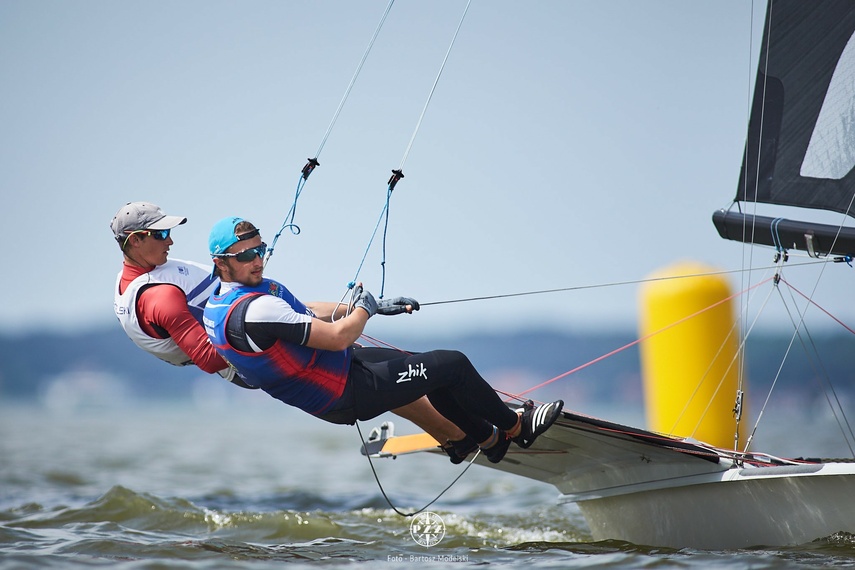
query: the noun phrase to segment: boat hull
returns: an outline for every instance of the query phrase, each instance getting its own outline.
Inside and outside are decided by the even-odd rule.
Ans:
[[[561,494],[561,502],[577,502],[595,540],[621,540],[641,545],[712,550],[797,545],[843,532],[855,535],[855,461],[784,460],[761,454],[742,454],[716,448],[697,441],[668,436],[564,410],[560,418],[526,450],[513,445],[503,460],[495,465],[478,455],[477,464],[554,485]],[[432,438],[407,436],[373,440],[364,451],[378,457],[393,457],[399,454],[428,451],[441,454]]]
[[[760,454],[744,456],[691,440],[675,438],[566,411],[559,420],[527,450],[512,447],[503,462],[491,464],[479,458],[478,464],[549,483],[562,492],[562,502],[577,502],[596,540],[623,540],[637,544],[678,548],[725,549],[802,544],[840,532],[855,534],[855,464],[844,460],[822,462],[781,460]]]
[[[791,467],[767,467],[748,469],[730,469],[711,481],[647,491],[635,492],[577,502],[596,540],[617,539],[634,543],[678,548],[725,549],[802,544],[840,532],[855,533],[855,466],[848,463],[826,463],[817,468],[800,471]]]

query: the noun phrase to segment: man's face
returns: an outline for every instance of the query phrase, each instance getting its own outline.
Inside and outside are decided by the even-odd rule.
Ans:
[[[138,230],[129,235],[127,239],[126,255],[133,261],[143,267],[158,266],[163,264],[167,261],[169,248],[174,243],[171,237],[169,230]]]
[[[230,254],[239,254],[244,253],[252,258],[248,261],[241,261],[233,256],[217,258],[222,262],[218,266],[222,280],[228,282],[238,282],[250,286],[255,286],[261,283],[263,276],[263,256],[257,251],[252,251],[262,245],[262,239],[258,234],[249,239],[238,241],[227,249],[225,253]]]

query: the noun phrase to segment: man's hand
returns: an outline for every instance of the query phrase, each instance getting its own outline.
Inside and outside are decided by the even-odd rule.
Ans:
[[[373,295],[369,292],[363,289],[361,284],[357,286],[354,297],[354,308],[363,308],[368,314],[369,318],[376,314],[378,310],[378,305]]]
[[[418,302],[414,299],[407,297],[396,297],[396,298],[380,301],[377,306],[377,314],[384,315],[396,315],[404,312],[409,313],[419,310],[420,307]]]

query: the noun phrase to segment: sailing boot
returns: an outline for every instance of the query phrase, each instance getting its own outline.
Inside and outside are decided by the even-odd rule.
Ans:
[[[507,452],[512,440],[508,434],[503,430],[499,429],[494,426],[493,430],[493,434],[490,439],[488,445],[480,447],[482,455],[483,453],[491,463],[499,463],[503,458]]]
[[[448,445],[441,448],[450,456],[450,461],[454,464],[458,464],[464,461],[468,455],[478,449],[478,445],[476,441],[466,434],[462,440],[447,440]]]
[[[564,403],[560,400],[535,407],[533,401],[529,400],[524,403],[522,408],[516,411],[521,414],[520,425],[520,433],[512,439],[520,448],[529,448],[534,442],[536,438],[547,430],[560,416]]]

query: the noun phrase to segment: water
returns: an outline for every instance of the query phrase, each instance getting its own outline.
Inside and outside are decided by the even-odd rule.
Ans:
[[[850,536],[834,536],[801,547],[716,552],[655,548],[613,541],[593,541],[576,506],[556,504],[557,492],[553,487],[473,465],[429,510],[441,516],[446,532],[439,545],[421,547],[410,534],[410,519],[397,515],[384,500],[365,457],[358,453],[360,438],[355,428],[325,424],[257,393],[228,391],[233,401],[201,400],[194,404],[127,406],[64,406],[55,399],[48,407],[0,407],[0,568],[49,568],[190,569],[318,567],[449,568],[484,564],[532,568],[615,567],[678,567],[797,568],[830,565],[855,565],[855,540]],[[442,491],[462,470],[438,455],[413,455],[373,462],[381,483],[394,504],[403,512],[420,508]],[[399,434],[414,431],[410,424],[396,419]]]

